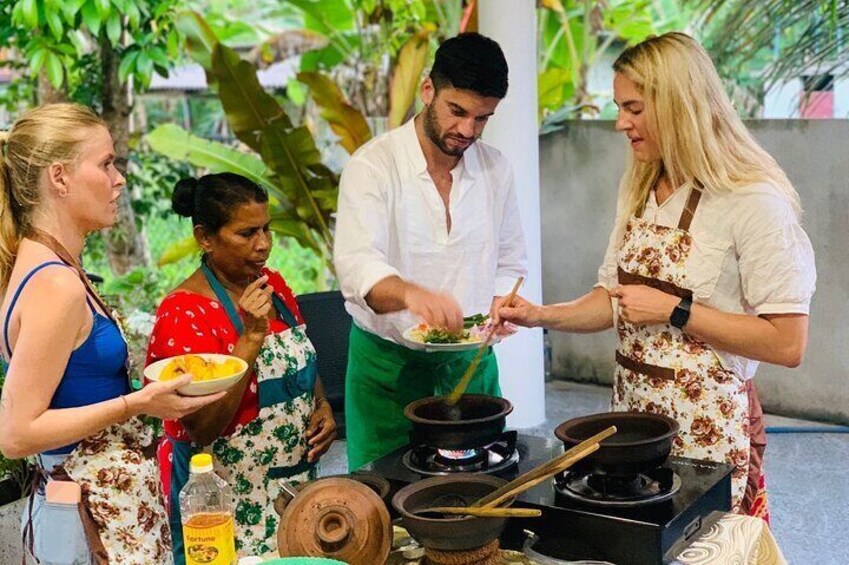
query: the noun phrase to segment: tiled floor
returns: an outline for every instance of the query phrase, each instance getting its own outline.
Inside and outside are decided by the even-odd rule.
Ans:
[[[769,433],[766,459],[767,476],[772,514],[772,530],[790,564],[849,565],[849,545],[846,541],[846,529],[849,522],[849,433],[798,433]],[[556,381],[546,385],[546,422],[522,432],[549,436],[560,422],[578,416],[608,410],[609,388]],[[337,442],[322,462],[322,475],[346,472],[345,442]],[[821,424],[767,415],[766,422],[769,427],[820,428]]]

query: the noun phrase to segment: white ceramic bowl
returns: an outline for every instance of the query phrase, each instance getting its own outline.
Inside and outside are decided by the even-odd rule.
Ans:
[[[178,393],[189,396],[200,396],[212,394],[229,388],[241,379],[248,370],[248,364],[240,358],[234,356],[219,354],[191,353],[207,361],[222,363],[228,360],[236,360],[240,364],[241,369],[229,376],[208,380],[192,382],[179,389]],[[162,370],[176,357],[171,357],[154,362],[145,368],[143,373],[145,378],[150,381],[159,381]]]

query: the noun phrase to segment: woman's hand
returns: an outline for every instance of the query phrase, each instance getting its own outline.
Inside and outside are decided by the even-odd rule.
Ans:
[[[512,301],[512,306],[509,307],[501,305],[493,309],[493,314],[491,318],[493,324],[500,324],[504,322],[509,322],[520,326],[529,327],[536,327],[540,325],[542,306],[537,305],[530,302],[517,294]],[[500,297],[501,304],[506,300],[506,297]]]
[[[192,382],[192,375],[187,374],[173,380],[152,382],[148,384],[141,390],[130,394],[125,397],[130,414],[128,416],[144,414],[162,419],[178,419],[218,400],[224,397],[226,390],[214,394],[196,397],[179,395],[178,389]]]
[[[610,291],[610,296],[618,298],[619,310],[619,315],[627,322],[634,325],[651,325],[668,323],[672,312],[681,299],[678,297],[644,285],[621,285]]]
[[[245,327],[245,336],[262,341],[268,335],[270,328],[269,314],[273,306],[272,297],[273,288],[266,284],[269,276],[263,275],[248,285],[239,300],[239,306],[243,312],[243,320]]]
[[[307,458],[309,463],[316,462],[327,451],[337,435],[337,427],[330,404],[323,396],[316,400],[316,406],[311,417],[309,426],[306,432],[306,436],[310,447]]]

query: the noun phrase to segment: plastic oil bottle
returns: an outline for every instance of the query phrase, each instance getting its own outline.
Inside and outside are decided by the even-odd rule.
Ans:
[[[190,478],[179,494],[185,555],[187,565],[234,565],[238,562],[235,547],[235,530],[232,491],[225,481],[214,473],[211,455],[203,453],[192,456],[190,463]]]

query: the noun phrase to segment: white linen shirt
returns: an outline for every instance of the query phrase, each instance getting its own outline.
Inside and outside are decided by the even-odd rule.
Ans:
[[[808,314],[811,299],[815,289],[816,274],[813,248],[788,199],[771,184],[762,183],[719,194],[704,191],[696,210],[689,230],[694,240],[690,258],[686,264],[687,276],[694,283],[693,300],[724,312],[753,315],[776,314]],[[659,225],[676,227],[690,193],[691,185],[686,183],[661,205],[656,204],[655,192],[651,192],[642,218]],[[598,273],[600,286],[610,290],[617,285],[617,243],[615,232],[610,239],[604,261]],[[734,371],[740,378],[747,380],[754,376],[759,362],[718,350],[717,354],[724,368]],[[621,196],[617,217],[623,213]]]
[[[518,277],[527,275],[526,252],[512,170],[506,158],[496,149],[478,140],[470,146],[451,173],[453,181],[449,201],[452,224],[450,234],[447,229],[445,206],[427,170],[427,164],[416,134],[414,119],[372,140],[357,151],[344,168],[340,182],[334,253],[336,273],[346,300],[346,307],[360,328],[403,345],[401,335],[408,328],[421,321],[407,311],[378,315],[366,304],[365,297],[377,282],[394,275],[433,291],[450,293],[457,300],[466,316],[481,313],[488,314],[494,296],[508,294]]]

